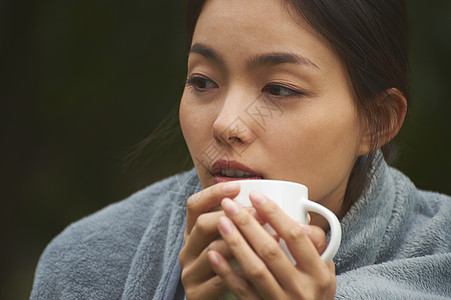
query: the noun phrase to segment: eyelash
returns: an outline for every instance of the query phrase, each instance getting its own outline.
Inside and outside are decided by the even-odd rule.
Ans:
[[[303,92],[297,90],[278,83],[268,83],[262,90],[262,92],[266,92],[269,93],[271,97],[282,98],[284,98],[301,97],[305,95]],[[281,89],[288,91],[289,94],[285,95],[270,94],[275,90],[273,89],[279,89],[279,93]]]
[[[192,88],[193,88],[194,91],[198,93],[203,93],[207,92],[212,88],[199,87],[199,84],[203,84],[205,87],[205,84],[210,83],[214,84],[214,88],[218,88],[218,85],[213,81],[208,78],[200,76],[192,76],[186,80],[186,85]]]
[[[262,90],[263,93],[268,93],[270,97],[281,98],[293,98],[305,96],[305,93],[278,83],[268,83]],[[215,82],[210,79],[206,77],[196,75],[191,77],[186,80],[186,85],[190,87],[197,93],[204,93],[209,91],[214,88],[218,88],[218,86]],[[289,91],[287,95],[274,94],[275,89],[281,90]],[[213,84],[213,87],[205,87],[207,83]]]

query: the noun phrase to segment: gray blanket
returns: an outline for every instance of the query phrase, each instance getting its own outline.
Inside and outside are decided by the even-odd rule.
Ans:
[[[178,261],[185,224],[185,202],[189,195],[202,190],[195,171],[191,170],[154,184],[123,201],[110,206],[69,226],[47,246],[37,266],[31,299],[184,299],[184,294],[180,279],[180,268]],[[451,299],[451,197],[418,190],[404,175],[382,163],[377,170],[369,188],[341,221],[343,234],[341,247],[335,258],[337,277],[337,288],[336,299]]]

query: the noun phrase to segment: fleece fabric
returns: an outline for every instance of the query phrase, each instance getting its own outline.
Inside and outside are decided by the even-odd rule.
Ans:
[[[47,246],[38,263],[30,299],[184,299],[184,292],[180,279],[181,269],[178,263],[178,255],[182,247],[186,213],[185,202],[189,196],[202,190],[195,169],[158,182],[124,200],[108,207],[69,226]],[[341,221],[342,231],[342,241],[340,249],[334,259],[336,265],[337,281],[336,299],[451,299],[451,198],[437,193],[418,190],[406,176],[382,162],[374,173],[369,187]]]

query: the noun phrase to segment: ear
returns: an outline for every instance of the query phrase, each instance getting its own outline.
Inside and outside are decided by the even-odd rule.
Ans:
[[[371,110],[372,115],[365,117],[360,146],[359,148],[358,155],[364,155],[373,152],[389,142],[398,134],[404,122],[408,106],[406,98],[402,92],[395,88],[390,88],[385,91],[378,97],[372,100],[375,102]]]

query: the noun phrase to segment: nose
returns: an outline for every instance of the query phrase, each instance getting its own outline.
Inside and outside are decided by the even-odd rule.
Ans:
[[[222,107],[218,111],[217,115],[212,127],[213,137],[219,142],[232,147],[235,150],[251,143],[256,139],[257,135],[252,122],[247,113],[247,109],[251,103],[249,100],[250,97],[243,91],[236,91],[234,92],[229,92],[222,103]]]

